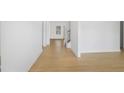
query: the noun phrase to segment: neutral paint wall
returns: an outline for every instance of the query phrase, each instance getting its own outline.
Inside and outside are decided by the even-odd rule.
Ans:
[[[124,47],[124,21],[123,23],[123,49]]]
[[[64,31],[63,33],[62,31],[63,35],[58,36],[57,34],[56,36],[56,26],[63,26],[61,27],[65,26],[65,30],[66,32],[69,28],[69,22],[67,21],[51,21],[50,24],[50,34],[51,32],[50,38],[53,39],[63,39]]]
[[[0,57],[1,55],[1,21],[0,23]]]
[[[47,25],[45,20],[43,23],[43,47],[46,47],[47,45],[47,26],[45,25]]]
[[[44,21],[43,24],[43,46],[45,47],[50,44],[50,25],[49,21]]]
[[[42,51],[42,22],[34,22],[28,21],[30,22],[23,22],[14,21],[10,22],[1,22],[2,40],[2,71],[28,71],[32,65],[37,59],[41,53]]]
[[[0,73],[1,71],[1,20],[0,22]]]
[[[46,35],[47,39],[47,45],[50,45],[50,22],[48,20],[46,23],[47,33],[47,37]]]
[[[78,38],[79,26],[79,22],[75,21],[73,21],[70,23],[71,31],[71,48],[74,54],[75,54],[78,58],[79,54],[78,51],[79,53],[78,48]]]
[[[87,22],[89,21],[85,22],[81,21],[79,25],[80,26],[79,43],[79,49],[80,53],[95,52],[107,52],[120,51],[120,23],[119,21],[113,22],[115,21],[104,21],[94,22],[96,21],[92,22],[94,21],[90,22],[91,21]]]

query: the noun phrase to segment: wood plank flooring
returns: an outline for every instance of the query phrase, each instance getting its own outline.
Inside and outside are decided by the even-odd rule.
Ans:
[[[71,49],[68,49],[64,47],[63,42],[62,40],[51,40],[51,45],[45,49],[43,53],[38,59],[36,63],[31,67],[30,72],[123,72],[124,70],[124,52],[122,51],[123,52],[107,53],[99,53],[85,54],[81,54],[83,55],[79,58],[76,58],[72,52]]]

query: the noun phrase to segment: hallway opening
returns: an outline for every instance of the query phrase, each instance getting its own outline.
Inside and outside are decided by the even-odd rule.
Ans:
[[[57,40],[53,39],[55,40],[51,40],[51,42],[50,46],[46,47],[43,53],[38,59],[36,63],[34,64],[30,70],[31,71],[51,71],[49,72],[54,71],[69,71],[69,70],[72,66],[76,66],[77,63],[76,62],[77,59],[76,58],[73,54],[71,50],[72,49],[65,48],[64,45],[63,40]]]
[[[59,24],[57,24],[52,27],[50,28],[54,28],[50,30],[50,46],[53,45],[55,45],[56,49],[57,48],[61,47],[59,48],[64,47],[65,35],[65,31],[66,33],[65,29],[65,25]],[[55,24],[54,22],[53,24]]]
[[[124,36],[123,38],[124,34],[124,30],[123,25],[124,27],[123,21],[120,21],[120,47],[121,51],[123,51],[124,45]]]
[[[70,36],[71,32],[70,34],[70,28],[69,21],[52,21],[54,22],[50,22],[50,42],[51,44],[51,40],[58,40],[58,41],[62,40],[63,41],[63,45],[67,48],[71,48],[70,42],[71,44]]]

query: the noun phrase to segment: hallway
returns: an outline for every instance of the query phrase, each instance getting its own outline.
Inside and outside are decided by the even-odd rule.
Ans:
[[[51,45],[44,50],[43,54],[41,54],[41,55],[37,61],[32,67],[30,70],[30,72],[62,72],[75,72],[92,71],[90,72],[97,71],[111,71],[109,72],[118,71],[124,71],[124,52],[118,53],[120,52],[112,53],[98,53],[86,54],[82,54],[82,56],[81,58],[77,58],[75,57],[70,49],[64,48],[63,41],[59,40],[51,40]]]
[[[77,66],[77,60],[75,56],[73,54],[71,50],[64,47],[63,42],[62,40],[51,40],[51,43],[49,47],[48,45],[47,49],[46,47],[43,53],[42,55],[41,53],[41,55],[37,61],[32,67],[30,71],[75,71],[74,67]]]

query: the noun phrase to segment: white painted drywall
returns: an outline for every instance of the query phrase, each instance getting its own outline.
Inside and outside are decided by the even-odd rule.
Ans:
[[[120,51],[120,22],[118,21],[96,21],[98,22],[94,21],[86,21],[88,22],[81,21],[79,24],[80,28],[79,33],[79,51],[80,53],[95,52],[109,52]]]
[[[78,57],[79,57],[79,53],[77,52],[79,52],[78,49],[78,38],[79,26],[79,22],[75,21],[73,21],[70,23],[71,31],[71,48],[74,54]]]
[[[45,46],[50,45],[50,25],[49,21],[44,21],[43,24],[43,47],[47,47]]]
[[[46,37],[47,39],[46,40],[46,44],[49,45],[50,45],[50,22],[48,21],[46,21],[46,29],[47,33]]]
[[[37,59],[41,53],[42,51],[42,22],[28,21],[30,22],[22,21],[13,21],[7,22],[1,22],[2,40],[2,47],[1,51],[2,59],[2,71],[28,71],[32,65]]]
[[[1,55],[1,21],[0,23],[0,57]]]
[[[46,21],[44,21],[43,24],[43,47],[46,47],[47,45],[47,30]]]
[[[124,47],[124,21],[123,23],[123,49]]]
[[[51,21],[50,24],[50,31],[51,35],[50,38],[53,39],[64,39],[64,31],[67,31],[69,28],[69,22],[67,21]],[[56,26],[61,26],[62,28],[62,34],[60,35],[56,35]],[[65,28],[64,29],[64,27],[65,27]]]

